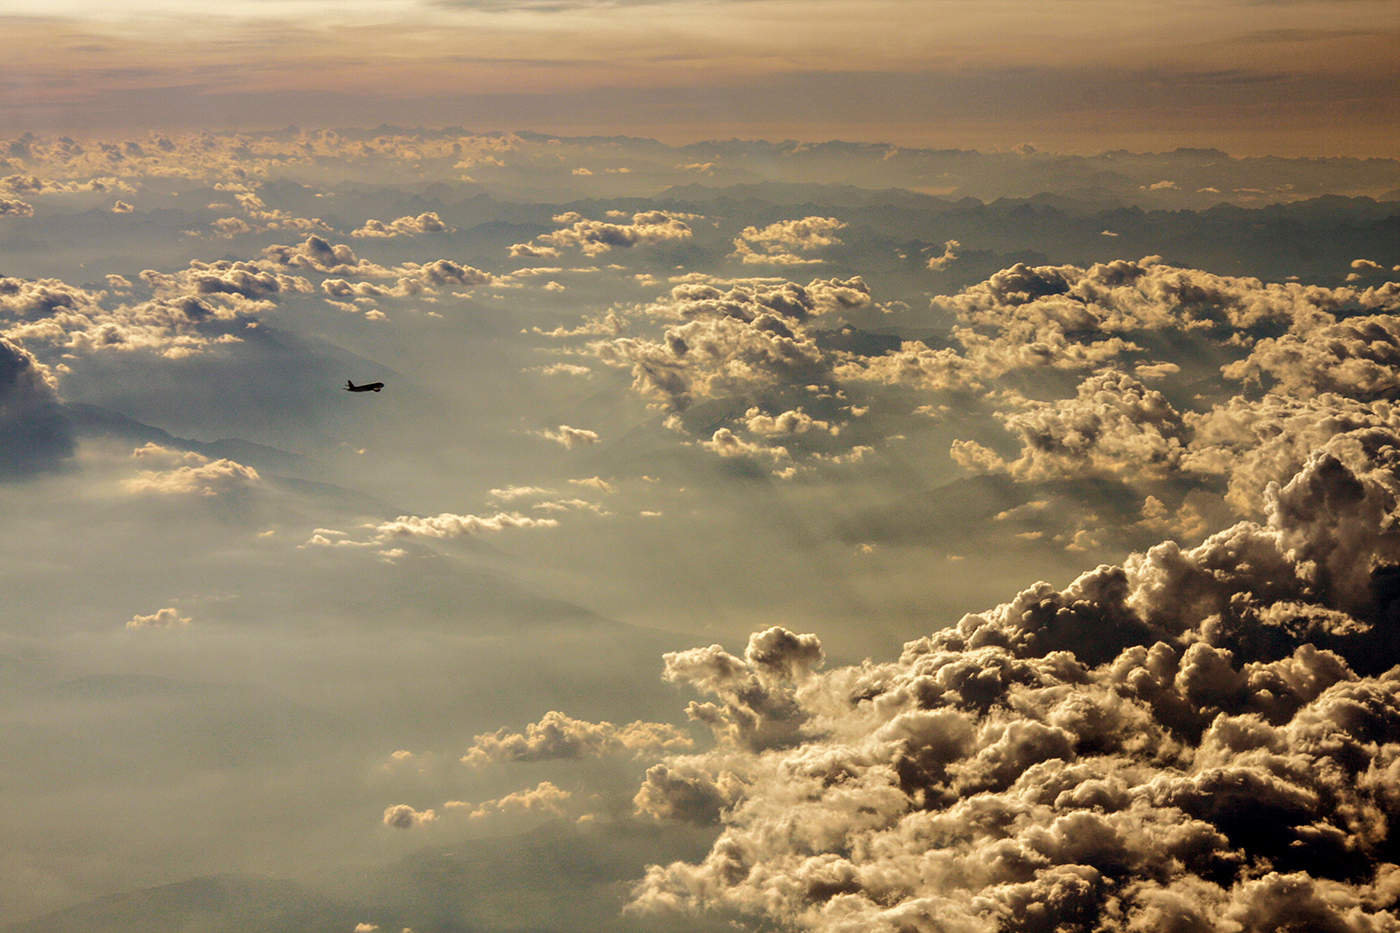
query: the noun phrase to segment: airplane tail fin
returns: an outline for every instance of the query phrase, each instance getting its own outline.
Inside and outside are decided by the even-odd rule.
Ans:
[[[347,384],[346,386],[347,390],[355,388],[352,380],[347,379]]]

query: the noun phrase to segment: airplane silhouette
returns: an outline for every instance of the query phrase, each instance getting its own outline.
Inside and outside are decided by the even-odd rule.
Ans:
[[[347,380],[346,390],[352,392],[361,392],[372,391],[377,392],[381,391],[384,385],[382,382],[375,382],[357,386],[351,380]]]

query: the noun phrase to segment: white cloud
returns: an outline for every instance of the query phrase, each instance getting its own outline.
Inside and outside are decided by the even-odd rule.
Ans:
[[[148,615],[135,615],[127,622],[125,628],[133,630],[158,629],[182,629],[188,627],[191,622],[191,617],[181,616],[176,608],[166,607]]]

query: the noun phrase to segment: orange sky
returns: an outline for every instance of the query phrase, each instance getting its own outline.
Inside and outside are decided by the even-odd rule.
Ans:
[[[370,0],[341,4],[273,0],[221,3],[217,14],[193,16],[171,0],[139,0],[111,8],[72,0],[17,0],[0,22],[9,49],[0,70],[0,124],[15,130],[105,131],[159,127],[462,123],[476,129],[521,129],[650,135],[673,141],[732,135],[813,139],[839,136],[925,145],[996,147],[1024,143],[1068,151],[1212,144],[1239,154],[1397,155],[1400,20],[1395,4],[1369,1],[1154,4],[1098,0],[1037,3],[894,0],[666,0],[655,2],[448,0]]]

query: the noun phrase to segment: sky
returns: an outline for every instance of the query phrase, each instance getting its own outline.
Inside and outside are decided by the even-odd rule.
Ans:
[[[7,56],[0,72],[0,117],[6,125],[71,131],[218,126],[259,129],[279,125],[461,124],[476,129],[650,136],[676,143],[731,136],[809,140],[851,138],[936,147],[1008,148],[1027,143],[1066,152],[1218,146],[1240,155],[1393,156],[1399,15],[1383,0],[1349,0],[1154,4],[1093,0],[1032,4],[962,0],[562,0],[404,0],[330,5],[296,0],[233,2],[194,16],[176,1],[103,4],[17,0],[4,9]]]
[[[6,5],[0,103],[0,554],[0,930],[819,930],[1159,930],[1388,929],[1399,921],[1400,644],[1395,583],[1400,551],[1400,154],[1394,150],[1394,9],[1371,1],[1219,5],[707,2],[260,2],[192,17],[180,3]]]

